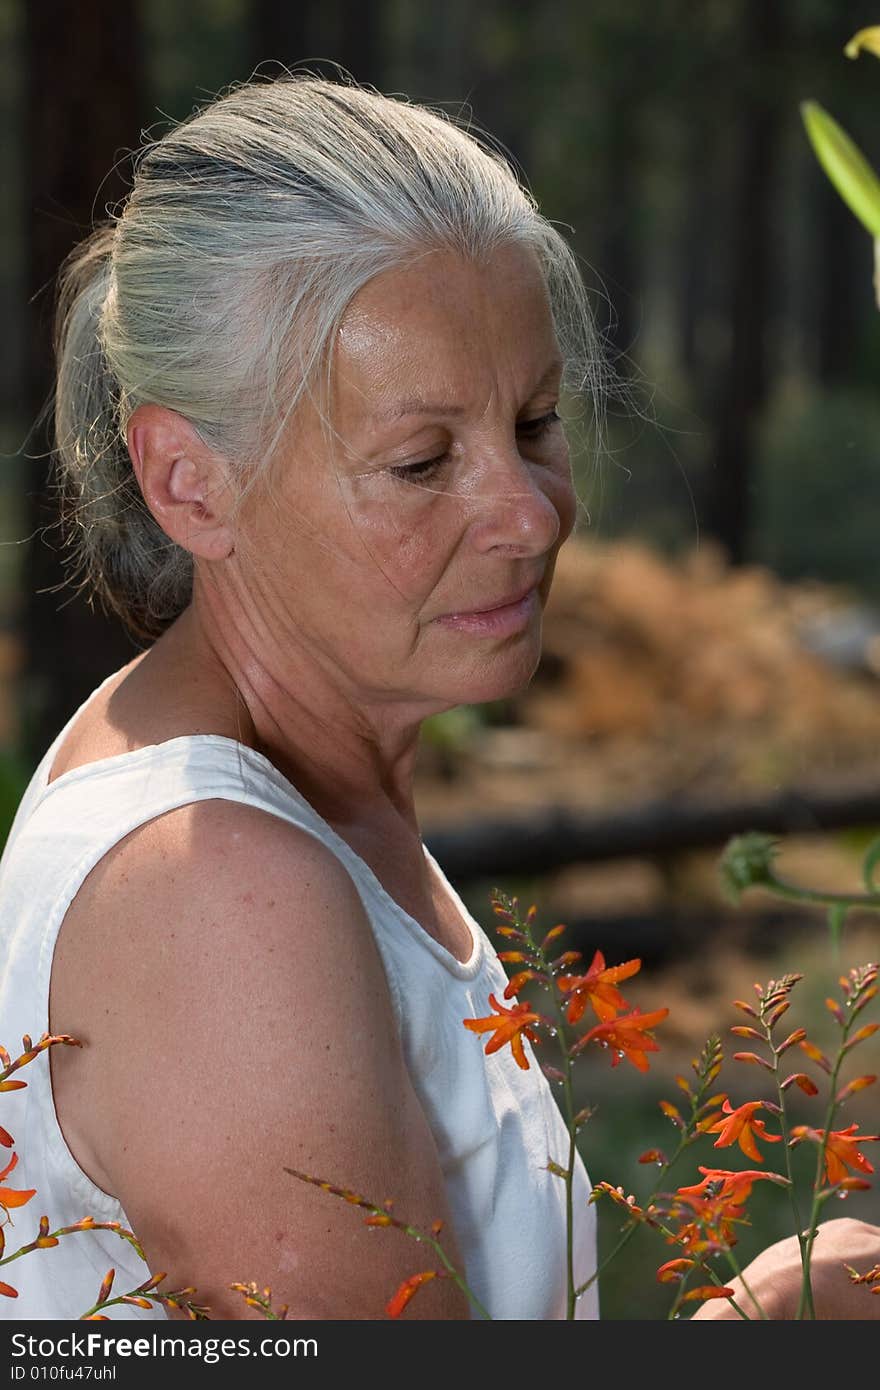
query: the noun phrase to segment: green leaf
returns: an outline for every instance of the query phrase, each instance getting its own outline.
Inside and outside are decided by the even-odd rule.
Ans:
[[[880,181],[871,166],[854,143],[838,123],[816,101],[804,101],[800,108],[807,134],[819,161],[837,191],[861,223],[875,238],[880,237]]]
[[[845,56],[852,59],[856,59],[861,51],[872,53],[875,57],[880,57],[880,26],[871,26],[860,30],[849,40],[844,49]]]

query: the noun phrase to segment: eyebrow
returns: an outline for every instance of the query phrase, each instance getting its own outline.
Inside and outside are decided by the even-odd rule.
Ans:
[[[375,419],[384,422],[392,422],[408,416],[428,414],[460,417],[466,414],[466,408],[439,401],[429,401],[419,397],[411,397],[395,403],[383,411],[377,413]],[[560,357],[550,365],[528,395],[533,396],[555,382],[564,369],[564,363]]]

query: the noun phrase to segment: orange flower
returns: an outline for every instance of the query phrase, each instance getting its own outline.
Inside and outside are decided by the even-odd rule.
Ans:
[[[717,1189],[706,1177],[702,1183],[693,1187],[678,1189],[668,1210],[667,1221],[678,1224],[678,1229],[667,1239],[672,1243],[678,1243],[689,1253],[700,1255],[730,1248],[736,1241],[735,1225],[745,1221],[745,1209],[742,1201],[737,1201],[735,1193]]]
[[[781,1142],[782,1136],[767,1134],[763,1121],[754,1118],[754,1112],[762,1107],[763,1102],[757,1101],[745,1103],[735,1109],[731,1107],[729,1100],[725,1099],[721,1112],[728,1118],[722,1119],[706,1129],[707,1133],[719,1132],[719,1137],[715,1142],[715,1147],[725,1147],[737,1142],[744,1153],[755,1161],[764,1162],[763,1157],[755,1144],[755,1135],[769,1142]]]
[[[829,1185],[835,1185],[847,1178],[847,1168],[866,1173],[874,1172],[874,1168],[857,1146],[864,1142],[880,1140],[880,1135],[855,1135],[859,1124],[853,1123],[847,1129],[829,1132],[825,1152],[825,1178]],[[794,1143],[808,1137],[821,1145],[826,1132],[802,1125],[793,1126],[791,1133]]]
[[[679,1194],[705,1195],[710,1188],[736,1205],[742,1205],[750,1196],[753,1184],[758,1180],[769,1180],[781,1185],[788,1185],[788,1179],[779,1174],[764,1171],[748,1170],[733,1171],[713,1169],[700,1165],[698,1170],[705,1175],[700,1184],[690,1187],[683,1187],[678,1189]]]
[[[682,1301],[705,1300],[717,1298],[732,1298],[735,1291],[729,1287],[709,1284],[693,1288],[683,1295]]]
[[[428,1270],[414,1275],[403,1281],[393,1296],[386,1305],[385,1312],[391,1318],[399,1317],[408,1303],[420,1288],[438,1275],[438,1271]]]
[[[682,1245],[688,1254],[703,1255],[729,1249],[737,1240],[736,1226],[746,1222],[745,1205],[755,1182],[762,1179],[788,1186],[788,1179],[779,1174],[754,1170],[730,1171],[699,1166],[703,1177],[699,1184],[680,1187],[672,1196],[666,1209],[667,1221],[678,1226],[667,1240]]]
[[[533,1043],[540,1040],[529,1025],[540,1022],[540,1015],[532,1010],[528,1003],[515,1004],[510,1010],[498,1003],[494,994],[489,994],[489,1002],[496,1014],[483,1018],[463,1020],[464,1026],[475,1032],[493,1031],[494,1035],[485,1046],[486,1055],[496,1051],[509,1042],[515,1059],[521,1069],[529,1069],[529,1063],[524,1051],[522,1039],[524,1033]]]
[[[597,949],[588,971],[581,976],[567,975],[557,977],[557,985],[561,992],[570,994],[567,1018],[569,1023],[576,1023],[584,1013],[587,1003],[591,1004],[597,1017],[602,1021],[612,1018],[619,1011],[625,1011],[628,1007],[627,1002],[614,986],[619,982],[634,975],[640,969],[641,959],[634,959],[614,967],[606,968],[603,953]]]
[[[572,1050],[572,1056],[580,1052],[592,1040],[612,1049],[612,1067],[616,1066],[624,1056],[639,1070],[646,1072],[649,1068],[646,1052],[660,1050],[649,1032],[670,1013],[667,1007],[653,1012],[644,1014],[637,1010],[629,1014],[606,1020],[590,1030],[579,1039]]]
[[[689,1258],[676,1258],[665,1263],[659,1267],[656,1273],[656,1277],[659,1282],[672,1282],[681,1279],[694,1267],[695,1261]]]
[[[17,1191],[0,1185],[0,1206],[8,1212],[8,1208],[23,1206],[35,1195],[36,1189]],[[13,1153],[11,1160],[0,1173],[0,1183],[16,1166],[18,1159],[17,1154]]]

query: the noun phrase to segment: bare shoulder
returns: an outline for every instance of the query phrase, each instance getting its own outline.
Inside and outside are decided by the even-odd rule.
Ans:
[[[168,1272],[168,1287],[194,1284],[217,1318],[254,1316],[227,1286],[237,1280],[269,1285],[297,1318],[381,1318],[384,1302],[412,1268],[414,1246],[394,1233],[378,1242],[354,1208],[288,1175],[286,1167],[304,1171],[382,1199],[393,1195],[410,1221],[426,1224],[449,1217],[436,1149],[407,1072],[381,960],[358,891],[338,858],[313,835],[252,807],[209,800],[167,813],[130,834],[92,871],[64,919],[53,962],[51,1027],[80,1036],[87,1045],[55,1060],[53,1075],[59,1119],[75,1154],[91,1161],[94,1180],[118,1197],[144,1246],[152,1270]],[[416,1316],[461,1318],[468,1313],[451,1281],[435,1281]]]

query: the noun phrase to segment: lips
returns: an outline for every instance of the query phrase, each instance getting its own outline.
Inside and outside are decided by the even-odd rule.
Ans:
[[[451,613],[439,615],[443,617],[453,617],[474,615],[491,612],[495,610],[512,606],[520,602],[539,585],[540,580],[536,579],[525,585],[490,603],[482,605],[478,608],[463,610],[456,610]]]

